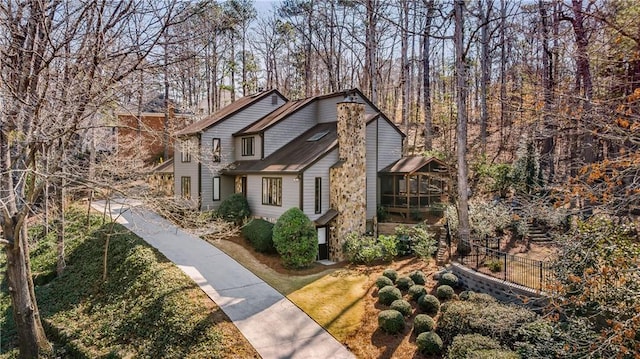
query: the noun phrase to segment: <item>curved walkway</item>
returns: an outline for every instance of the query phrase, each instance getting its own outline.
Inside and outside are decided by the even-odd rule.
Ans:
[[[226,254],[203,240],[184,231],[158,215],[144,208],[137,203],[123,204],[111,202],[110,209],[113,218],[156,248],[194,280],[207,295],[224,311],[262,357],[266,359],[277,358],[354,358],[353,354],[305,313],[285,297]],[[105,202],[97,202],[92,206],[102,213],[105,206]]]

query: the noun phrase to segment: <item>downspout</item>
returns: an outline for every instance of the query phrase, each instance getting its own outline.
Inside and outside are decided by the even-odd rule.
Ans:
[[[264,159],[264,142],[265,144],[264,137],[264,132],[260,132],[261,144],[261,154],[260,158],[263,159]]]
[[[202,196],[201,192],[202,176],[202,135],[200,132],[198,135],[198,190],[198,207],[201,211],[202,209]]]
[[[304,196],[303,190],[304,186],[303,185],[304,181],[303,174],[302,172],[297,175],[299,187],[299,207],[304,213]]]

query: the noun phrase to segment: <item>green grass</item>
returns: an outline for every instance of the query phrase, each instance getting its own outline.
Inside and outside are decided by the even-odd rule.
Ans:
[[[32,237],[37,240],[32,249],[32,264],[34,273],[42,285],[36,287],[36,295],[49,339],[53,340],[58,355],[88,357],[159,357],[163,358],[253,356],[255,352],[219,308],[212,303],[190,279],[157,251],[120,225],[115,225],[110,239],[107,281],[102,280],[102,257],[111,224],[101,225],[101,217],[92,217],[90,230],[85,227],[85,218],[80,211],[71,209],[66,233],[67,267],[61,276],[55,276],[56,249],[55,235],[43,236],[36,230],[31,231]],[[15,330],[12,323],[9,299],[4,285],[0,298],[0,309],[5,315],[0,319],[2,327],[2,350],[6,356],[15,356],[14,342]],[[0,269],[5,267],[4,256],[1,257]]]

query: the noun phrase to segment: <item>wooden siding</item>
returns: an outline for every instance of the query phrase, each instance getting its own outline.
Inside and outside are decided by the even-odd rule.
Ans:
[[[301,181],[295,180],[296,176],[294,175],[266,174],[260,174],[256,175],[247,175],[247,199],[252,212],[252,216],[264,218],[274,221],[278,219],[287,209],[294,207],[299,207],[300,189],[300,185]],[[262,205],[262,177],[269,177],[271,178],[278,177],[282,178],[282,206]]]
[[[262,141],[262,137],[256,134],[256,135],[237,137],[235,139],[235,159],[236,161],[261,159]],[[254,156],[242,156],[242,139],[247,137],[254,137]]]
[[[316,125],[315,111],[316,103],[312,103],[286,118],[272,127],[265,131],[263,139],[264,143],[264,156],[265,158],[297,137],[312,127]]]
[[[329,184],[330,180],[329,173],[329,168],[335,164],[338,160],[338,149],[332,151],[306,170],[303,175],[303,211],[312,221],[318,218],[329,209]],[[321,213],[317,214],[315,212],[315,177],[322,177],[321,196],[322,198],[321,202],[322,208]]]
[[[188,139],[176,141],[176,145],[174,149],[174,193],[176,198],[181,198],[181,178],[187,176],[191,178],[191,199],[196,205],[198,198],[198,162],[197,147],[198,139],[195,135]],[[192,149],[191,154],[191,162],[182,162],[182,141],[190,141],[189,147]]]
[[[398,160],[402,157],[402,136],[386,121],[381,119],[377,121],[378,137],[378,169],[382,169],[387,166]]]
[[[345,99],[341,96],[334,97],[323,99],[317,101],[317,106],[315,114],[318,123],[333,122],[337,121],[337,103],[341,102]],[[374,114],[376,111],[364,101],[362,100],[356,95],[356,97],[360,102],[365,104],[365,114]]]
[[[202,209],[217,209],[220,203],[230,195],[233,194],[233,179],[230,180],[231,186],[227,185],[227,181],[221,180],[221,201],[213,201],[213,177],[220,176],[219,171],[227,166],[236,160],[236,145],[232,134],[263,117],[283,104],[283,101],[278,101],[278,104],[272,106],[272,100],[270,95],[246,108],[216,125],[206,130],[201,136],[202,169],[201,171],[202,181],[201,192],[202,200],[201,205]],[[221,161],[216,163],[212,162],[212,142],[213,138],[220,138],[221,148]]]

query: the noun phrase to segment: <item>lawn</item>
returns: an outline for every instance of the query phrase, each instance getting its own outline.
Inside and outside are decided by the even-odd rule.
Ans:
[[[115,225],[109,248],[107,281],[102,280],[102,260],[107,234],[111,228],[110,224],[102,224],[100,217],[92,217],[90,229],[85,228],[85,216],[78,210],[72,209],[68,216],[69,223],[66,230],[67,266],[62,276],[55,276],[55,234],[45,236],[36,229],[31,230],[33,269],[39,279],[36,294],[49,339],[53,341],[57,357],[152,357],[175,358],[191,357],[228,358],[250,358],[259,356],[224,313],[189,278],[157,251],[122,226]],[[0,319],[2,331],[2,357],[15,357],[15,332],[6,285],[4,280],[0,299],[0,307],[4,314]]]

